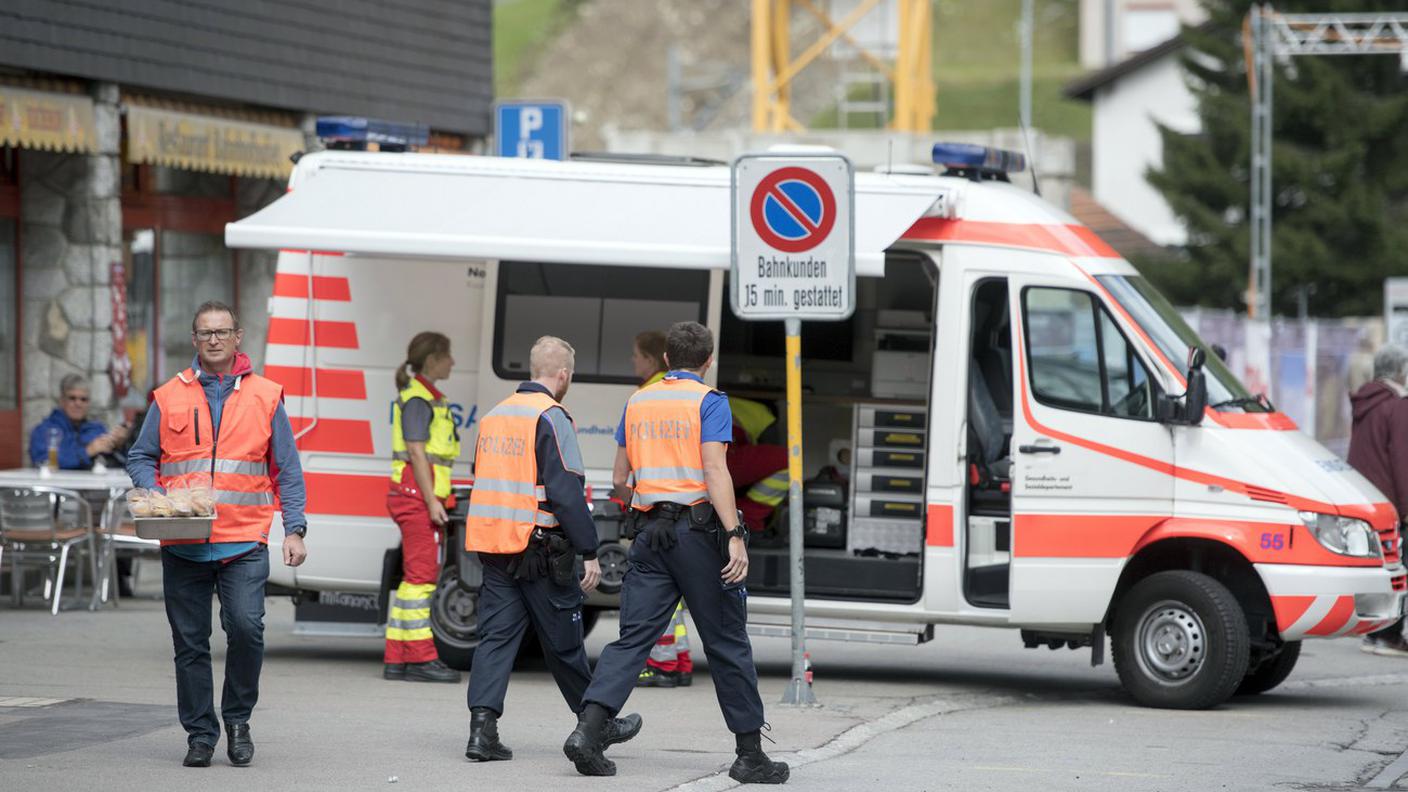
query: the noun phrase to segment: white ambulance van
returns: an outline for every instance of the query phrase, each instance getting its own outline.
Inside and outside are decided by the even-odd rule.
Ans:
[[[1008,182],[997,153],[939,145],[934,170],[856,174],[857,311],[849,321],[803,325],[805,474],[826,474],[806,486],[806,612],[809,637],[895,644],[928,642],[937,623],[1019,628],[1026,647],[1092,647],[1092,662],[1101,662],[1107,634],[1120,679],[1135,700],[1150,706],[1197,708],[1273,688],[1291,673],[1303,639],[1362,634],[1388,624],[1403,612],[1405,580],[1396,512],[1367,481],[1241,384],[1134,268],[1074,219]],[[558,162],[424,154],[327,151],[299,159],[286,197],[226,229],[230,247],[281,250],[269,311],[265,374],[284,385],[307,479],[310,558],[299,569],[275,568],[273,582],[293,590],[377,593],[400,536],[386,512],[393,377],[413,333],[433,328],[451,336],[457,365],[445,388],[470,450],[480,417],[527,376],[527,352],[536,336],[557,334],[576,346],[576,378],[565,403],[576,420],[596,505],[608,581],[589,605],[612,608],[625,565],[617,515],[606,502],[621,408],[636,386],[630,359],[635,334],[695,319],[714,329],[720,345],[711,385],[784,411],[782,323],[741,323],[728,308],[730,168],[688,159],[597,157]],[[475,562],[455,537],[433,613],[436,636],[447,660],[467,667],[475,644]],[[750,548],[750,631],[785,636],[789,628],[787,539],[770,531]],[[462,484],[471,481],[469,453],[455,469]]]

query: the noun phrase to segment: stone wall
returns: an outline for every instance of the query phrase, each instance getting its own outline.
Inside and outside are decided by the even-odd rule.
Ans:
[[[120,128],[117,86],[102,84],[94,88],[98,152],[88,155],[22,150],[20,156],[23,327],[22,338],[24,360],[23,425],[31,428],[55,407],[59,381],[69,373],[81,373],[92,382],[92,417],[106,421],[114,419],[114,402],[107,372],[111,358],[109,277],[111,264],[122,259]]]

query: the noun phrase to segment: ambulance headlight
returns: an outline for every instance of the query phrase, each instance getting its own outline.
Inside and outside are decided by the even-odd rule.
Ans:
[[[1377,534],[1369,524],[1362,520],[1306,511],[1301,511],[1299,516],[1305,526],[1323,547],[1337,554],[1354,557],[1369,558],[1381,557],[1380,547]]]

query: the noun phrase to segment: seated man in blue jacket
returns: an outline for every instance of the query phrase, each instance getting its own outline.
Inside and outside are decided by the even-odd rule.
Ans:
[[[47,465],[51,436],[56,444],[58,468],[66,470],[91,470],[97,457],[111,453],[125,444],[129,434],[128,426],[118,426],[110,432],[102,422],[87,419],[91,399],[88,381],[78,374],[69,374],[61,380],[59,406],[32,430],[29,447],[30,460],[36,466]]]

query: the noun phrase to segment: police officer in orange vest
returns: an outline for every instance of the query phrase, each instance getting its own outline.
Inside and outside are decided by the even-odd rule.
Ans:
[[[502,716],[510,671],[526,629],[531,623],[543,648],[546,663],[571,711],[579,714],[590,675],[585,649],[581,609],[584,592],[594,591],[601,574],[596,557],[597,533],[586,504],[584,467],[573,422],[561,404],[573,377],[575,351],[565,340],[544,335],[530,351],[530,380],[483,417],[476,446],[474,478],[466,520],[466,550],[477,553],[484,569],[478,603],[479,639],[467,694],[472,729],[464,755],[474,761],[510,760],[513,752],[498,739],[497,719]],[[635,714],[602,723],[603,747],[631,739],[641,729],[641,718]],[[585,576],[577,580],[576,557],[584,558]]]
[[[613,484],[624,489],[633,471],[636,482],[631,504],[637,533],[629,552],[629,565],[621,597],[620,638],[604,648],[584,697],[586,704],[577,727],[563,746],[579,773],[596,776],[615,775],[615,764],[603,756],[612,716],[624,705],[650,652],[682,594],[701,637],[725,723],[736,736],[736,758],[729,775],[741,783],[784,783],[790,774],[787,764],[770,760],[760,747],[764,717],[746,624],[747,528],[741,524],[726,460],[726,449],[733,432],[727,397],[702,382],[713,361],[712,333],[696,321],[673,324],[667,338],[666,360],[672,369],[662,381],[640,389],[629,399],[617,437],[619,447],[613,473]]]
[[[162,541],[164,599],[174,641],[179,717],[189,736],[185,767],[208,767],[221,730],[214,711],[210,648],[212,595],[218,594],[227,645],[221,712],[227,737],[227,756],[233,765],[247,765],[255,754],[248,721],[257,699],[262,658],[265,587],[269,572],[268,536],[276,511],[282,510],[284,536],[281,545],[284,565],[298,567],[305,559],[304,484],[291,426],[282,404],[281,386],[252,372],[249,358],[238,350],[243,334],[235,310],[213,300],[198,307],[191,334],[197,357],[191,367],[158,388],[128,459],[127,470],[135,486],[163,491],[182,486],[213,484],[217,515],[209,539]]]

